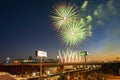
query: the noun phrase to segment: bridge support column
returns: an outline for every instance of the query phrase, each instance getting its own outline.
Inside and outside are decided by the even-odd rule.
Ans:
[[[59,72],[63,72],[64,70],[64,66],[63,65],[59,67],[58,70]]]
[[[45,65],[43,68],[43,74],[47,74],[46,73],[48,69]]]

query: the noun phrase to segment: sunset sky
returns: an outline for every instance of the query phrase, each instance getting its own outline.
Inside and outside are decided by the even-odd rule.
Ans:
[[[47,52],[48,53],[48,57],[55,57],[58,55],[58,51],[60,50],[64,50],[66,47],[61,40],[59,36],[54,29],[53,24],[52,26],[52,21],[49,16],[52,15],[53,7],[62,1],[66,1],[68,3],[73,3],[79,7],[80,9],[85,0],[50,0],[51,1],[45,0],[3,0],[1,1],[0,2],[0,61],[4,60],[8,57],[10,57],[10,59],[27,58],[29,56],[34,56],[35,50],[42,50]],[[80,47],[76,47],[76,50],[81,51],[87,51],[89,52],[88,59],[92,61],[93,60],[97,61],[106,60],[114,60],[117,58],[115,57],[120,57],[120,4],[119,6],[120,0],[86,0],[88,3],[85,11],[80,13],[82,15],[91,15],[92,17],[92,23],[91,21],[92,29],[92,33],[93,31],[92,37],[87,38],[84,42],[82,42]]]

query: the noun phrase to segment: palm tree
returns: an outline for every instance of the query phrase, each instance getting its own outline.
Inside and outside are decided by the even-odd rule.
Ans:
[[[33,58],[34,57],[30,56],[29,55],[28,60],[32,60]]]

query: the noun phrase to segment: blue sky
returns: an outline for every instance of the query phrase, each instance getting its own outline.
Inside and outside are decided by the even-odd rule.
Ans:
[[[49,57],[56,57],[58,54],[58,50],[61,50],[65,48],[65,46],[60,40],[58,35],[54,29],[52,24],[52,20],[48,17],[53,14],[52,13],[53,9],[53,6],[62,1],[60,0],[50,0],[52,1],[44,0],[5,0],[1,1],[0,2],[0,51],[0,60],[3,60],[7,58],[5,57],[10,57],[11,59],[20,58],[26,58],[29,56],[34,56],[34,54],[35,50],[39,49],[40,50],[47,51]],[[120,9],[119,0],[88,0],[88,4],[87,10],[85,14],[90,14],[93,18],[91,25],[92,25],[93,36],[89,38],[84,42],[83,43],[81,47],[75,49],[81,50],[79,51],[86,50],[90,53],[89,58],[94,59],[92,58],[101,57],[110,57],[106,59],[111,59],[111,58],[115,59],[116,56],[120,56],[120,48],[119,50],[120,45],[119,41],[120,41],[120,14]],[[74,2],[76,5],[80,7],[84,1],[82,0],[71,0],[72,4]],[[94,15],[95,10],[98,11],[98,15]],[[66,0],[67,3],[70,0]]]

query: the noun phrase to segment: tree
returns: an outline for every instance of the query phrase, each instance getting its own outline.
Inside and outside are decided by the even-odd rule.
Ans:
[[[34,57],[30,56],[29,55],[28,60],[32,60],[33,58]]]

